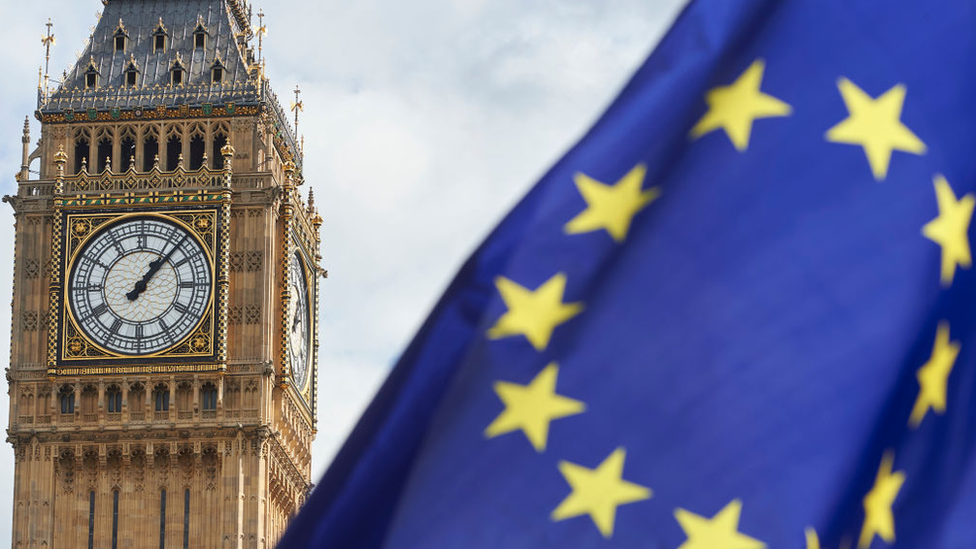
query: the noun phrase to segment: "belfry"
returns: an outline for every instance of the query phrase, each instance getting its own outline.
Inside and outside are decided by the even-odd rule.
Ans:
[[[36,117],[42,125],[37,147],[31,151],[29,126],[25,121],[23,158],[16,195],[3,198],[14,208],[16,229],[11,345],[9,438],[15,453],[13,547],[106,548],[272,548],[310,489],[311,447],[316,425],[317,326],[321,223],[310,192],[303,197],[302,142],[265,77],[262,49],[263,22],[254,27],[252,8],[243,0],[104,0],[103,12],[81,57],[60,82],[40,81]],[[49,25],[45,46],[53,43]]]

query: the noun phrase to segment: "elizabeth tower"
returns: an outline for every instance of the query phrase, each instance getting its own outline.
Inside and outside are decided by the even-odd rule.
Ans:
[[[254,26],[251,9],[244,0],[103,0],[104,10],[79,61],[53,89],[44,75],[37,94],[41,137],[33,151],[26,122],[17,194],[3,198],[14,208],[16,228],[11,353],[9,369],[10,419],[8,438],[16,453],[12,547],[105,548],[271,548],[310,490],[310,445],[315,433],[316,367],[320,224],[311,196],[302,199],[302,148],[287,114],[268,85],[261,56],[262,25]]]

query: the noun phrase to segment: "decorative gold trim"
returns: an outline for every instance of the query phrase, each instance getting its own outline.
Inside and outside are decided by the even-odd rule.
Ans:
[[[136,108],[120,112],[118,118],[112,118],[110,110],[97,111],[94,119],[89,118],[69,120],[65,113],[40,113],[39,120],[45,124],[73,123],[81,121],[86,122],[111,121],[109,122],[156,120],[186,118],[207,118],[252,116],[260,114],[260,106],[233,106],[229,109],[225,106],[213,106],[209,114],[204,111],[203,107],[189,108],[177,108],[169,109],[161,104],[155,108],[144,109]]]
[[[61,279],[61,269],[55,267],[60,265],[62,252],[61,246],[62,234],[62,219],[64,180],[64,169],[67,159],[62,145],[54,158],[57,169],[57,173],[54,188],[52,229],[51,261],[52,266],[49,284],[49,322],[47,356],[47,372],[49,379],[57,374],[58,356],[58,317],[63,301]]]
[[[208,364],[174,364],[162,365],[158,364],[123,366],[101,366],[79,367],[68,367],[59,369],[58,375],[65,376],[106,375],[168,373],[194,373],[221,372],[225,370],[226,365],[222,363],[212,363]]]
[[[189,333],[173,346],[154,353],[135,355],[130,355],[108,350],[93,340],[79,326],[67,301],[63,299],[60,308],[62,312],[61,337],[60,361],[64,362],[96,359],[107,360],[140,360],[158,358],[187,358],[213,355],[216,332],[213,311],[215,295],[218,291],[217,282],[224,269],[219,270],[214,254],[217,243],[217,210],[175,210],[163,212],[148,211],[114,214],[69,213],[65,219],[69,228],[64,265],[65,280],[59,286],[65,295],[70,291],[67,286],[81,250],[104,225],[113,225],[132,218],[151,217],[158,218],[181,227],[198,242],[206,255],[212,274],[211,290],[205,313]],[[58,368],[58,375],[62,375],[64,368]]]
[[[285,389],[291,385],[291,368],[289,352],[289,342],[287,336],[289,325],[288,313],[291,300],[291,294],[289,280],[289,271],[292,252],[293,216],[292,196],[296,187],[294,181],[296,165],[289,159],[283,166],[285,177],[283,188],[282,214],[283,226],[281,257],[280,266],[281,308],[280,321],[281,331],[279,357],[281,371],[279,386]]]

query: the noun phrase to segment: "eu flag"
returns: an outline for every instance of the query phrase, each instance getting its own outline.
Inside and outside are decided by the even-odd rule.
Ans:
[[[512,549],[552,547],[721,549],[881,547],[955,549],[976,547],[976,312],[970,243],[976,184],[976,7],[969,1],[845,0],[696,0],[686,8],[669,33],[590,132],[546,174],[464,265],[283,539],[283,547]]]

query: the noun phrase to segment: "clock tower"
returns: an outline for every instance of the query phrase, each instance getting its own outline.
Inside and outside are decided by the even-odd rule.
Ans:
[[[262,23],[255,26],[246,0],[103,0],[104,10],[79,61],[55,88],[42,78],[35,115],[42,125],[37,148],[31,151],[29,125],[25,122],[23,160],[16,195],[4,197],[16,214],[8,440],[15,452],[13,547],[130,548],[271,548],[310,490],[310,447],[316,424],[316,368],[320,225],[310,192],[303,198],[302,145],[265,77],[261,55]]]

